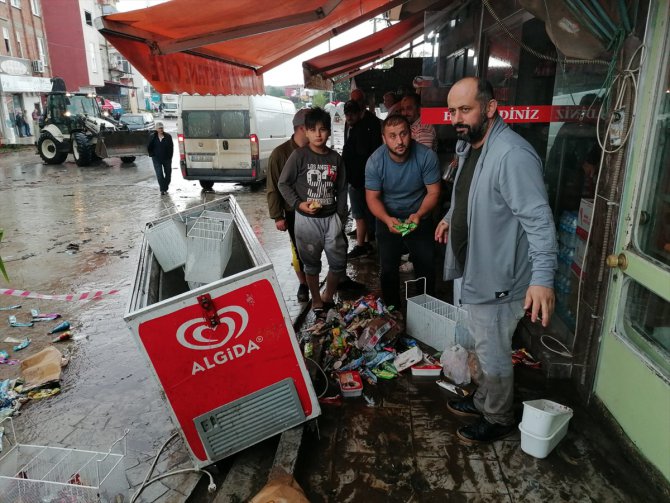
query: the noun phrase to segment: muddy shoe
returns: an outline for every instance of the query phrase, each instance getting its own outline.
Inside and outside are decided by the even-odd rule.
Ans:
[[[300,302],[307,302],[309,299],[309,289],[307,285],[303,283],[304,284],[300,284],[297,293],[297,300]]]
[[[469,398],[449,400],[447,403],[447,409],[454,414],[459,416],[466,417],[481,417],[482,413],[475,407],[474,402],[472,397],[467,397]]]
[[[347,259],[354,259],[364,257],[368,255],[369,254],[369,250],[367,246],[365,245],[356,245],[347,255]]]
[[[501,439],[509,435],[514,432],[516,428],[514,424],[506,425],[488,422],[483,416],[478,422],[472,425],[464,426],[457,430],[457,435],[460,440],[469,444],[486,443]]]

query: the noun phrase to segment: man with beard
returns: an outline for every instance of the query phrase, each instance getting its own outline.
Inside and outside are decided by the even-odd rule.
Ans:
[[[365,178],[366,198],[369,209],[378,220],[376,226],[382,296],[387,305],[400,306],[400,295],[399,268],[401,256],[406,245],[412,257],[417,278],[425,276],[427,291],[430,295],[434,289],[434,255],[433,228],[431,224],[430,213],[438,202],[441,178],[437,155],[430,149],[411,139],[410,124],[404,116],[395,114],[386,118],[382,125],[382,138],[384,142],[370,157],[365,167]],[[415,229],[403,236],[398,227],[402,222],[417,224]]]
[[[457,436],[467,443],[489,442],[506,436],[515,430],[513,407],[513,368],[510,355],[512,336],[519,320],[528,309],[532,321],[541,320],[543,326],[548,326],[554,307],[553,281],[557,263],[556,232],[542,176],[541,161],[531,145],[507,126],[499,116],[491,84],[484,80],[470,77],[457,82],[448,93],[448,105],[452,122],[458,134],[459,169],[454,185],[451,208],[435,230],[435,240],[446,244],[444,280],[462,278],[460,299],[454,299],[467,310],[466,328],[473,339],[481,370],[476,379],[480,386],[472,398],[448,401],[447,408],[456,415],[478,417],[478,422],[458,429]]]

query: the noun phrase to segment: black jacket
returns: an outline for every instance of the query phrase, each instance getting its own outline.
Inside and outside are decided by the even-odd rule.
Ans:
[[[342,155],[346,168],[348,181],[350,185],[356,188],[360,188],[364,187],[365,179],[365,169],[366,163],[371,154],[382,144],[381,129],[381,124],[378,118],[372,114],[366,113],[361,120],[348,129],[348,135],[343,148]]]
[[[148,145],[148,153],[150,157],[155,157],[162,161],[171,161],[173,154],[173,141],[171,135],[167,133],[164,133],[164,138],[160,142],[157,133],[153,133]]]

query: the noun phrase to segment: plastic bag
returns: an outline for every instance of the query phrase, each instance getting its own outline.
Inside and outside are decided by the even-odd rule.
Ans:
[[[470,383],[471,379],[468,363],[468,351],[458,344],[450,348],[444,350],[441,356],[440,362],[443,368],[444,375],[456,385],[465,385]]]

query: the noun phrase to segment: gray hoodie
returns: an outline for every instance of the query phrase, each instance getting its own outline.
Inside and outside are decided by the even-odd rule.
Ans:
[[[543,180],[541,162],[533,147],[504,123],[500,117],[495,117],[476,167],[469,193],[467,218],[469,232],[466,264],[462,271],[450,245],[446,246],[444,280],[462,277],[461,304],[482,304],[501,303],[523,299],[529,285],[538,285],[553,288],[554,276],[557,265],[557,248],[556,231]],[[459,140],[457,147],[460,165],[456,180],[471,148],[468,143]],[[452,212],[451,208],[443,220],[450,222]],[[452,191],[452,209],[454,196]]]

